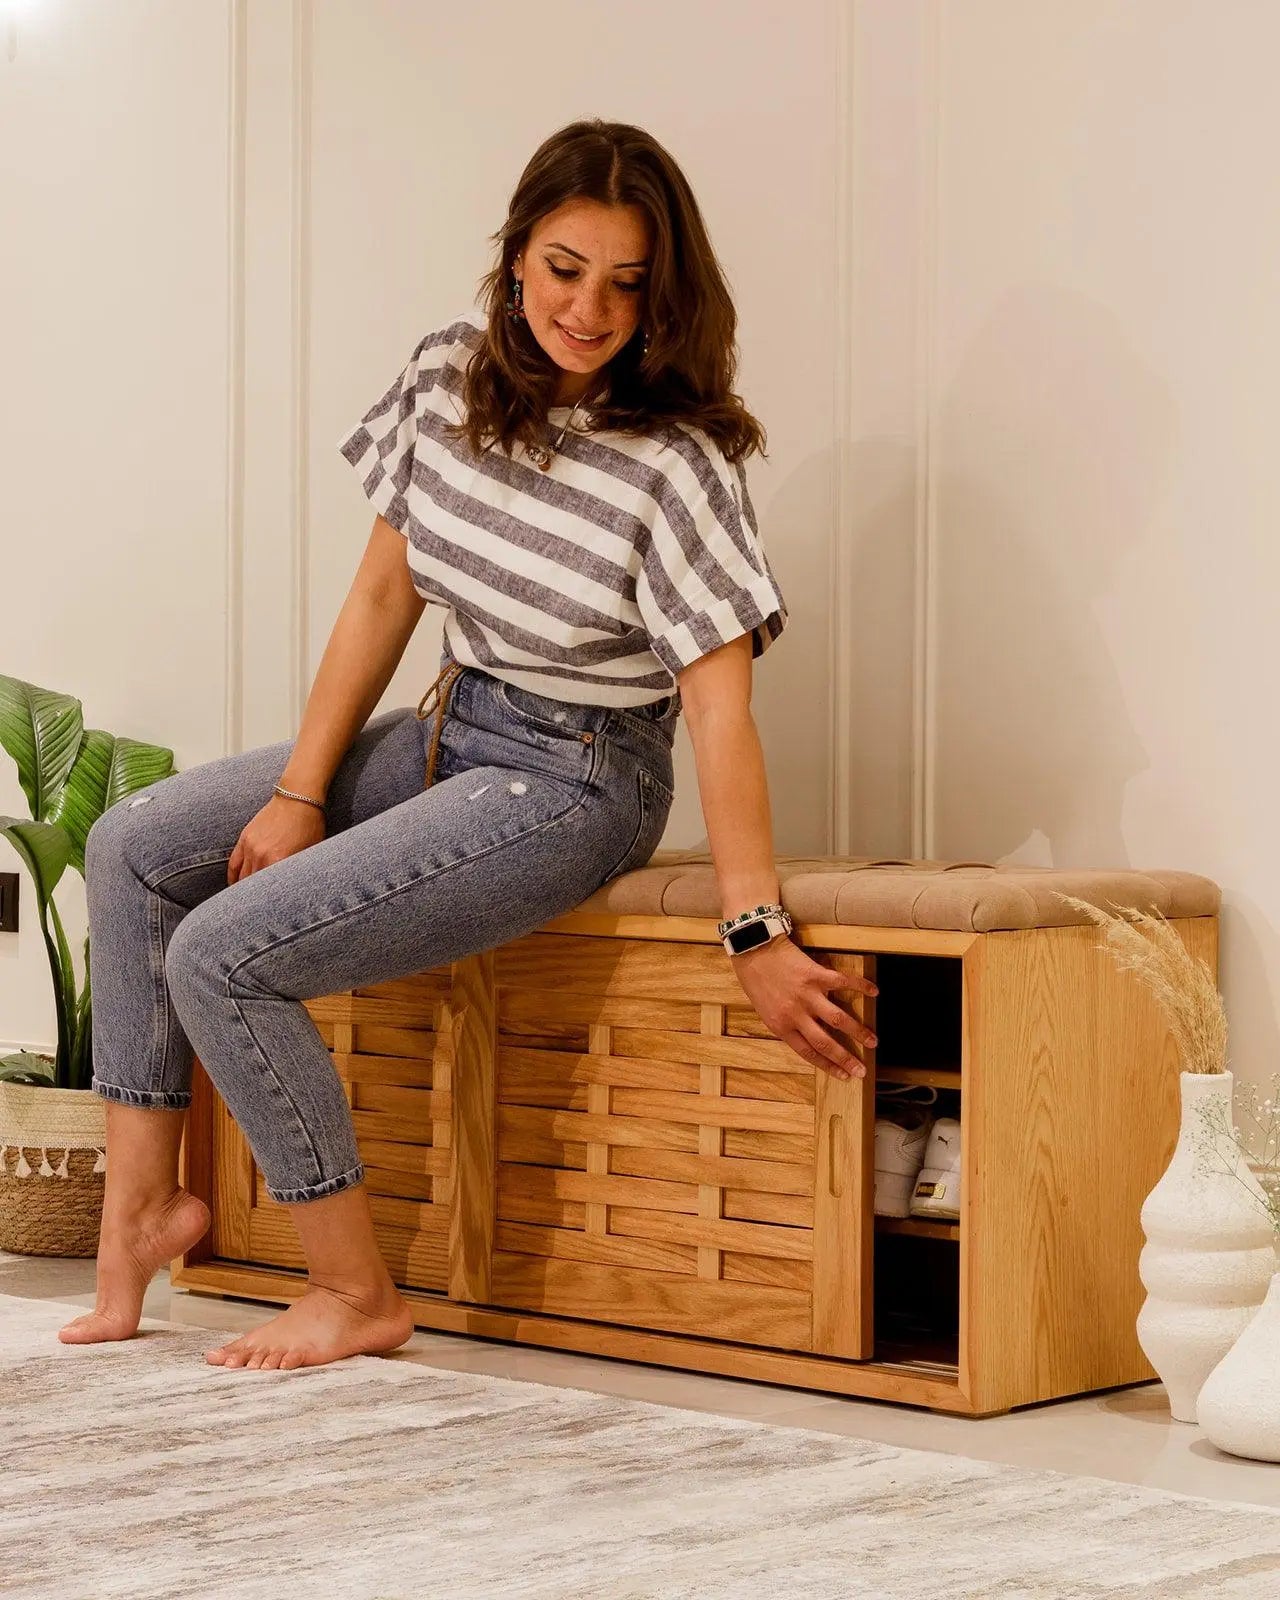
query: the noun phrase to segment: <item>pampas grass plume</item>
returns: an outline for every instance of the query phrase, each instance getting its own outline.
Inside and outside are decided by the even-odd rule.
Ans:
[[[1175,931],[1158,911],[1154,916],[1131,906],[1115,907],[1115,916],[1082,899],[1059,893],[1057,897],[1083,914],[1105,931],[1105,946],[1121,969],[1131,971],[1150,989],[1173,1034],[1185,1072],[1214,1075],[1226,1071],[1227,1020],[1221,997],[1206,961],[1193,957]]]

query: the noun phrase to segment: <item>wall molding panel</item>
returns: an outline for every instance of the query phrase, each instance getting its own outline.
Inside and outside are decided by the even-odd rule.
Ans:
[[[231,0],[227,12],[228,36],[227,180],[226,427],[226,498],[223,752],[227,754],[243,750],[244,652],[244,554],[245,264],[247,33],[247,0]]]
[[[852,444],[855,427],[852,400],[853,381],[854,223],[854,123],[852,113],[855,36],[854,14],[847,5],[837,7],[835,258],[836,297],[834,379],[834,471],[830,557],[832,605],[829,634],[830,681],[829,770],[831,779],[828,821],[828,852],[845,855],[853,852],[852,814],[856,756],[853,693],[855,658],[851,620],[855,614],[855,587],[847,536],[856,486]]]
[[[235,0],[245,52],[240,116],[232,122],[247,158],[238,190],[239,217],[231,222],[241,306],[232,326],[233,348],[228,370],[241,401],[240,456],[243,479],[239,563],[228,563],[228,638],[239,642],[238,658],[228,664],[227,750],[238,751],[296,736],[310,682],[308,628],[310,493],[309,441],[310,387],[308,323],[311,138],[311,0],[294,0],[290,6],[258,7]]]

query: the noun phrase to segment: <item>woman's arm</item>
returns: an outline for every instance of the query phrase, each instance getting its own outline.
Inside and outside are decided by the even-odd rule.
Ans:
[[[704,656],[678,676],[677,683],[695,755],[701,801],[725,920],[757,905],[778,901],[779,883],[774,862],[770,807],[763,753],[750,708],[752,662],[750,633]],[[872,995],[878,991],[870,980],[839,973],[811,959],[791,938],[781,937],[755,949],[730,958],[744,991],[767,1027],[809,1063],[841,1077],[865,1076],[864,1064],[827,1030],[833,1027],[866,1046],[875,1045],[875,1035],[828,996],[831,988],[856,989]]]
[[[405,556],[405,537],[379,516],[343,607],[336,620],[315,677],[290,759],[280,780],[281,785],[323,801],[334,772],[381,697],[402,656],[426,603],[413,587]]]

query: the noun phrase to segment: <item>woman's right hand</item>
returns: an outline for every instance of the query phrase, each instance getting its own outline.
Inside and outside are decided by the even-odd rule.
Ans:
[[[252,818],[243,830],[228,862],[227,880],[230,885],[273,863],[297,853],[322,840],[326,835],[326,817],[318,807],[279,796],[274,797]]]

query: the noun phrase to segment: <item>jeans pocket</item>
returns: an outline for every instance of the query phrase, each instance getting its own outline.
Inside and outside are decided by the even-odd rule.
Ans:
[[[592,707],[569,702],[557,703],[500,679],[494,679],[497,698],[514,724],[541,735],[583,741],[584,734],[595,734],[597,726]]]
[[[637,823],[622,859],[603,880],[606,884],[626,872],[644,865],[655,852],[666,824],[673,798],[673,792],[647,768],[642,766],[637,769]]]

